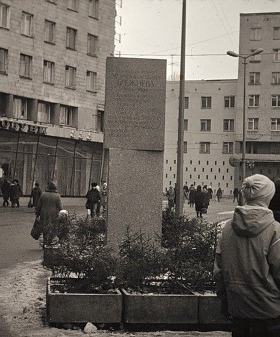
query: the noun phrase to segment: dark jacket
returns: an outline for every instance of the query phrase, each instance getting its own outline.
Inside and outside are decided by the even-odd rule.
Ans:
[[[206,207],[205,200],[205,194],[204,192],[200,190],[201,191],[196,191],[194,197],[195,207],[196,211],[201,211],[201,209]]]
[[[90,206],[91,206],[101,201],[101,193],[95,188],[93,188],[89,190],[86,195],[87,200]]]
[[[33,199],[33,203],[34,207],[37,207],[38,203],[39,200],[42,193],[41,189],[39,187],[35,186],[32,190],[30,198],[31,197]]]
[[[8,198],[10,195],[10,185],[8,181],[7,180],[3,180],[5,181],[2,183],[1,189],[3,197],[4,197]]]
[[[10,189],[10,196],[11,200],[15,200],[19,199],[22,194],[21,188],[19,184],[11,184]]]
[[[269,207],[273,212],[275,220],[279,222],[280,222],[280,183],[276,183],[275,186],[275,193],[273,197],[270,202]]]

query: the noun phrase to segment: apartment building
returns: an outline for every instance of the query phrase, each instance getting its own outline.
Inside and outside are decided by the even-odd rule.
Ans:
[[[224,195],[231,195],[235,186],[240,187],[242,182],[242,166],[232,167],[229,163],[229,157],[235,154],[240,158],[242,157],[243,135],[244,60],[239,57],[238,78],[230,80],[196,81],[186,81],[185,85],[184,134],[184,181],[190,184],[211,185],[215,191],[219,186],[223,191]],[[261,173],[273,179],[280,176],[280,13],[252,13],[240,15],[240,27],[239,56],[247,56],[260,47],[265,50],[261,53],[247,59],[245,79],[245,107],[246,175]],[[163,184],[165,191],[170,185],[174,187],[177,177],[177,143],[179,82],[167,82],[167,89],[165,155]]]
[[[0,169],[1,178],[18,179],[25,194],[29,194],[33,185],[37,181],[44,188],[49,180],[55,180],[58,184],[61,195],[84,196],[91,180],[99,181],[102,169],[104,97],[105,93],[105,73],[106,57],[114,55],[115,11],[115,0],[24,0],[0,0]]]

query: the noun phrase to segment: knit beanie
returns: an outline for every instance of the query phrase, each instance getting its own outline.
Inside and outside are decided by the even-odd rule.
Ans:
[[[275,184],[267,177],[263,175],[259,174],[255,174],[246,178],[243,183],[242,186],[241,190],[243,195],[246,200],[253,200],[260,199],[264,201],[269,204],[270,200],[271,200],[275,192]]]

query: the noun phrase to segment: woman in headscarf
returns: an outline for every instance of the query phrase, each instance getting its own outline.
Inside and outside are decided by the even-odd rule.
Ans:
[[[245,201],[245,205],[236,207],[232,218],[226,222],[221,234],[217,247],[214,272],[217,278],[218,294],[222,300],[222,310],[226,316],[231,317],[233,321],[232,332],[232,337],[265,337],[280,336],[280,224],[274,219],[272,211],[267,208],[275,192],[274,183],[264,175],[256,174],[245,179],[242,185],[241,191]]]
[[[36,211],[36,215],[40,217],[40,223],[42,227],[43,233],[43,239],[44,245],[50,245],[55,237],[57,236],[59,228],[58,227],[58,216],[61,209],[62,211],[62,203],[60,195],[58,194],[56,185],[54,182],[50,182],[47,184],[47,188],[45,192],[43,192],[38,202]]]

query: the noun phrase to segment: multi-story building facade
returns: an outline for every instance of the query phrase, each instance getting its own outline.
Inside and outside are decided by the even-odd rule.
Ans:
[[[42,0],[38,1],[28,0],[1,0],[0,5],[0,156],[1,176],[10,179],[18,179],[25,194],[29,194],[35,181],[39,182],[43,189],[49,179],[58,182],[59,192],[63,195],[84,196],[91,180],[100,181],[102,166],[103,119],[104,107],[106,57],[114,55],[115,11],[115,0]]]
[[[241,159],[243,144],[243,128],[244,70],[244,60],[239,57],[238,80],[186,81],[185,86],[185,108],[184,112],[185,126],[184,180],[189,184],[213,185],[214,190],[221,187],[225,195],[231,195],[235,186],[240,187],[242,180],[242,171],[241,166],[233,167],[229,164],[229,157],[235,154]],[[247,58],[245,82],[245,107],[246,175],[254,173],[261,173],[272,179],[280,176],[280,32],[280,13],[240,14],[240,32],[239,55],[245,56],[260,48],[264,49],[263,53]],[[175,185],[177,174],[177,143],[179,82],[167,82],[167,89],[165,157],[164,182],[164,189]]]

